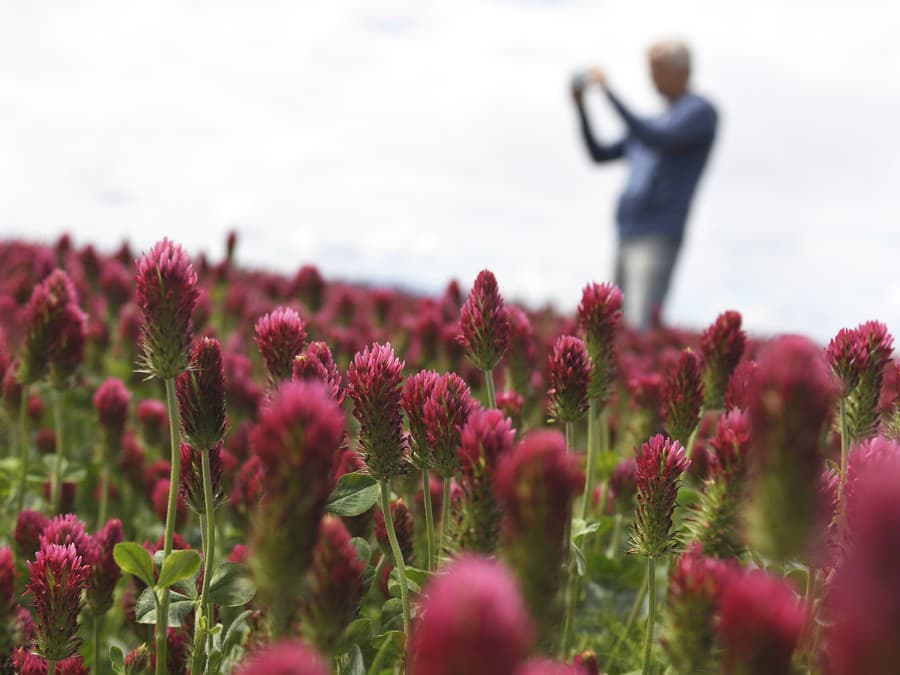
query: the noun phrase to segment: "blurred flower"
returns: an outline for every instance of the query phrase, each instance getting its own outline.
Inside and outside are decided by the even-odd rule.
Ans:
[[[473,363],[482,371],[492,370],[499,362],[506,350],[509,342],[510,328],[510,317],[499,291],[496,279],[493,273],[485,269],[480,272],[476,278],[474,285],[461,310],[460,317],[461,342],[465,347]]]
[[[141,644],[126,655],[124,661],[125,671],[125,675],[147,675],[147,673],[152,672],[152,654],[145,644]]]
[[[317,341],[309,344],[303,353],[296,356],[293,362],[293,380],[319,380],[328,386],[330,394],[334,400],[340,404],[344,401],[345,393],[342,376],[333,358],[331,351],[325,342]]]
[[[573,660],[572,665],[580,668],[583,675],[600,675],[600,667],[598,657],[594,651],[586,649],[576,655]]]
[[[607,283],[602,284],[590,283],[583,289],[581,301],[577,309],[577,320],[592,362],[591,389],[590,396],[602,406],[607,402],[615,379],[615,343],[617,330],[621,320],[623,297],[621,292],[615,285]]]
[[[225,399],[225,378],[221,348],[217,340],[209,338],[201,338],[192,350],[190,368],[177,377],[176,384],[176,392],[179,404],[181,426],[184,440],[201,451],[207,451],[217,446],[222,440],[226,432]]]
[[[161,478],[154,483],[151,493],[151,500],[155,513],[162,523],[165,524],[167,519],[169,491],[171,483],[170,478]],[[175,528],[180,529],[185,525],[187,518],[187,505],[183,495],[180,491],[177,497],[175,519]]]
[[[13,537],[19,557],[25,560],[32,558],[40,546],[40,536],[50,521],[43,513],[29,509],[24,509],[18,513]]]
[[[161,379],[173,379],[188,367],[192,330],[191,318],[199,293],[196,274],[188,256],[180,246],[164,238],[139,260],[136,281],[136,291],[137,303],[144,317],[140,342],[140,364],[148,374]]]
[[[31,652],[24,648],[19,648],[15,652],[12,660],[12,664],[19,675],[47,675],[49,668],[49,662],[40,656]],[[55,675],[88,675],[89,671],[84,665],[81,655],[76,655],[56,662],[55,667]]]
[[[421,607],[420,619],[414,624],[408,647],[407,656],[411,675],[454,675],[461,672],[470,675],[496,675],[511,672],[526,659],[533,643],[534,629],[513,576],[502,564],[488,559],[469,555],[452,562],[443,574],[434,578],[426,588]]]
[[[509,344],[505,355],[509,376],[508,384],[514,391],[528,392],[530,388],[532,375],[536,361],[537,346],[534,330],[526,313],[520,308],[511,304],[508,308],[510,320]]]
[[[725,398],[725,409],[730,410],[734,408],[740,408],[746,410],[749,402],[748,397],[748,390],[758,368],[757,361],[742,361],[735,369],[728,383]]]
[[[202,472],[202,452],[185,443],[180,444],[180,495],[184,500],[196,513],[201,514],[206,512]],[[220,441],[215,447],[209,450],[210,478],[212,489],[213,503],[212,508],[222,501],[222,451],[223,445]]]
[[[558,338],[554,345],[549,357],[550,382],[551,386],[547,393],[551,418],[558,420],[565,424],[576,422],[584,416],[588,409],[591,374],[591,361],[584,344],[581,339],[566,335]]]
[[[390,343],[382,345],[375,343],[356,354],[348,369],[349,393],[354,402],[354,416],[360,423],[359,441],[370,473],[379,481],[386,481],[401,472],[404,447],[401,405],[401,390],[403,362],[396,358]]]
[[[117,518],[108,521],[93,538],[89,554],[84,558],[84,562],[90,567],[86,597],[87,605],[96,617],[107,612],[113,606],[113,594],[117,583],[121,576],[121,570],[113,557],[113,550],[116,544],[122,542],[124,538],[122,524]]]
[[[443,375],[436,381],[430,395],[424,405],[424,416],[430,453],[430,464],[435,473],[446,480],[455,476],[459,470],[459,458],[460,432],[477,404],[471,396],[468,385],[455,373],[451,372]]]
[[[307,340],[306,325],[297,312],[287,307],[279,307],[273,311],[259,318],[255,325],[255,341],[263,357],[271,379],[275,383],[290,379],[292,375],[294,358],[302,352]]]
[[[723,407],[728,382],[743,354],[746,343],[746,335],[741,328],[743,316],[737,311],[729,310],[719,315],[713,324],[704,331],[700,340],[704,368],[703,377],[704,404],[707,409],[718,409]]]
[[[413,558],[413,531],[414,523],[412,515],[402,499],[396,498],[390,502],[391,517],[402,555],[405,563],[410,564]],[[374,515],[376,539],[383,554],[394,564],[393,557],[387,533],[384,515],[380,509],[374,509]]]
[[[681,476],[690,464],[679,442],[657,434],[635,451],[636,459],[635,479],[636,483],[637,507],[630,549],[632,553],[654,558],[671,551],[675,543],[675,535],[673,531],[673,515]]]
[[[154,447],[159,446],[169,437],[169,420],[165,402],[154,399],[147,399],[139,402],[136,409],[136,417],[140,426],[143,439],[147,445]]]
[[[297,642],[286,642],[270,645],[254,653],[240,664],[236,671],[236,675],[258,675],[262,673],[269,675],[329,675],[330,670],[323,659],[313,650]]]
[[[78,326],[77,294],[70,278],[63,270],[57,269],[34,288],[25,312],[25,335],[21,346],[17,377],[23,384],[32,384],[46,377],[50,371],[51,363],[57,360],[70,338],[77,341],[76,333]],[[83,313],[80,320],[83,329]],[[83,340],[81,346],[83,354]]]
[[[114,438],[120,438],[128,418],[131,399],[131,394],[123,382],[116,378],[108,378],[98,388],[93,397],[93,405],[97,412],[99,422],[105,433]]]
[[[676,364],[667,371],[663,386],[662,396],[663,400],[663,414],[665,430],[670,437],[679,440],[682,444],[686,444],[699,423],[704,396],[703,391],[703,365],[700,356],[689,348],[682,351]]]
[[[614,501],[618,511],[622,513],[630,512],[634,505],[634,499],[637,489],[636,476],[637,464],[634,457],[628,457],[617,464],[611,473],[608,481],[609,493],[609,498]]]

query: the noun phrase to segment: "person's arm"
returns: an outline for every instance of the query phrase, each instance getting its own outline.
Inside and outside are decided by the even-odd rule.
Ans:
[[[589,120],[580,97],[576,96],[575,101],[580,121],[582,135],[590,155],[593,161],[599,163],[619,159],[624,156],[624,140],[611,144],[604,144],[598,141],[593,134]]]
[[[698,144],[707,142],[715,132],[715,114],[711,108],[699,107],[671,117],[665,120],[652,120],[642,119],[634,115],[616,95],[606,88],[607,97],[628,128],[632,135],[647,145],[669,152],[680,152],[692,149]]]

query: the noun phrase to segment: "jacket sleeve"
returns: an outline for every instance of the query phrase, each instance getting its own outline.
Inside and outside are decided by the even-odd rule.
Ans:
[[[583,105],[578,104],[577,108],[579,116],[582,135],[591,158],[595,162],[599,163],[619,159],[624,156],[624,139],[612,144],[605,144],[597,140],[592,131],[590,123]]]
[[[714,109],[708,106],[693,106],[679,111],[665,119],[643,119],[635,116],[615,94],[607,90],[608,99],[628,128],[629,132],[636,138],[647,145],[663,151],[676,153],[690,150],[700,144],[708,142],[715,134],[716,116]]]

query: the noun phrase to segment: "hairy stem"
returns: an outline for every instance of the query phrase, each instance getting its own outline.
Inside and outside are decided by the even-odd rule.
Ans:
[[[28,437],[27,421],[28,393],[29,387],[27,384],[23,384],[21,395],[20,404],[18,425],[19,445],[21,464],[21,477],[17,505],[17,512],[21,512],[24,506],[24,502],[27,489],[27,477],[29,465],[30,451]]]
[[[559,657],[565,659],[571,632],[571,628],[578,591],[578,578],[575,559],[571,552],[571,544],[572,521],[573,513],[567,524],[564,540],[566,547],[568,565],[564,565],[567,578],[564,597],[565,607],[564,621],[559,648]],[[573,453],[574,433],[574,422],[565,422],[565,434],[568,453]]]
[[[442,505],[439,544],[435,551],[435,569],[437,568],[438,562],[446,544],[446,534],[449,520],[450,506],[451,478],[443,478]]]
[[[656,559],[648,556],[647,565],[648,595],[649,605],[649,609],[644,642],[644,646],[642,662],[642,675],[649,675],[651,667],[651,655],[655,625],[656,611],[656,573],[655,565]]]
[[[99,667],[102,629],[103,625],[103,615],[93,615],[93,659],[91,667],[91,674],[96,675],[99,671]]]
[[[215,526],[213,514],[214,500],[211,477],[209,450],[201,450],[202,466],[202,477],[204,492],[204,512],[202,516],[205,522],[205,528],[203,581],[199,603],[197,611],[198,615],[195,630],[192,660],[192,673],[203,673],[203,649],[204,635],[208,633],[211,626],[212,616],[212,608],[208,601],[210,583],[213,570],[215,542]],[[206,618],[204,626],[201,621],[201,616]]]
[[[581,518],[585,521],[589,515],[594,485],[594,478],[596,458],[598,451],[602,453],[607,452],[609,443],[608,434],[608,417],[605,409],[600,411],[598,420],[598,403],[596,399],[591,399],[589,403],[588,418],[588,440],[585,487],[582,503]]]
[[[849,453],[849,433],[848,426],[846,398],[842,397],[839,403],[839,415],[841,439],[841,459],[840,474],[838,488],[838,494],[840,507],[840,511],[843,511],[843,496],[847,473]]]
[[[427,556],[425,561],[427,561],[426,568],[429,572],[434,570],[436,557],[434,552],[435,544],[435,533],[430,484],[430,478],[428,468],[422,470],[423,491],[425,511]]]
[[[64,430],[63,426],[62,401],[63,391],[54,387],[52,395],[52,402],[55,432],[55,463],[51,478],[50,503],[50,513],[54,515],[61,512],[61,489],[63,446],[63,436]]]
[[[393,523],[390,507],[390,493],[389,480],[380,481],[381,493],[381,505],[395,566],[398,571],[400,584],[404,633],[408,636],[410,632],[410,608],[408,588],[405,565]]]

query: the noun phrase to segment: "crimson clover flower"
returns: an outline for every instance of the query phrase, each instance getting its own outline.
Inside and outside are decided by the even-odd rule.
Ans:
[[[430,454],[430,465],[438,475],[446,480],[455,476],[459,470],[459,457],[460,433],[472,411],[477,405],[470,393],[468,385],[456,373],[451,372],[443,375],[437,380],[423,408]]]
[[[461,309],[460,320],[461,342],[475,365],[482,371],[492,370],[499,362],[508,347],[510,332],[510,317],[499,291],[496,279],[492,272],[486,269],[478,274],[473,287]]]
[[[269,675],[328,675],[331,671],[320,655],[312,649],[298,642],[284,641],[267,646],[255,652],[238,666],[235,675],[256,675],[262,673]]]
[[[93,538],[90,551],[83,561],[90,567],[86,597],[87,604],[91,611],[97,616],[104,614],[112,607],[114,589],[121,575],[121,570],[113,557],[113,550],[116,544],[122,542],[124,537],[122,524],[119,519],[110,519]]]
[[[414,548],[413,544],[414,524],[413,517],[404,501],[399,497],[390,502],[391,517],[402,555],[405,563],[410,563],[413,557]],[[388,537],[384,515],[381,509],[374,509],[374,515],[376,539],[383,554],[394,564],[393,557]]]
[[[111,438],[120,439],[129,414],[131,399],[131,394],[124,383],[118,378],[108,378],[98,388],[93,397],[93,404],[98,416],[98,420],[104,432]]]
[[[70,305],[77,305],[77,294],[70,278],[63,270],[56,269],[43,281],[34,287],[31,297],[25,309],[25,335],[21,346],[17,377],[23,384],[29,385],[41,380],[49,374],[52,362],[56,360],[67,338],[78,339],[74,334],[78,318],[75,312],[69,311]]]
[[[689,348],[680,353],[678,360],[667,372],[663,385],[663,415],[665,429],[669,436],[686,444],[700,421],[700,415],[704,397],[703,388],[703,365],[700,356]]]
[[[255,325],[255,340],[264,360],[271,379],[275,383],[290,379],[293,371],[293,362],[296,356],[302,352],[306,343],[307,335],[305,322],[295,310],[285,307],[280,307],[258,319]]]
[[[180,492],[183,499],[192,510],[199,514],[206,513],[206,508],[202,472],[202,451],[198,450],[186,443],[180,443]],[[223,444],[221,440],[217,445],[209,450],[210,477],[213,499],[213,509],[223,500],[222,481],[222,458]]]
[[[704,367],[703,377],[704,405],[710,409],[722,408],[729,380],[743,354],[746,344],[746,335],[742,329],[742,316],[738,311],[729,310],[720,314],[712,325],[703,332],[700,343]]]
[[[226,430],[226,421],[225,376],[221,348],[218,341],[212,338],[203,337],[199,340],[192,350],[190,368],[177,377],[176,384],[176,393],[179,404],[181,428],[186,442],[202,451],[210,450],[218,445],[224,437]]]
[[[404,385],[401,400],[401,404],[407,416],[409,428],[409,440],[411,460],[419,468],[426,468],[431,455],[429,447],[427,434],[428,430],[425,418],[424,408],[436,384],[440,380],[440,376],[435,370],[422,370],[408,377]]]
[[[16,523],[13,534],[13,539],[16,545],[18,555],[23,559],[30,559],[40,547],[40,536],[51,520],[42,513],[31,509],[23,509],[17,516]]]
[[[592,365],[585,346],[581,339],[571,336],[560,336],[554,344],[548,360],[551,388],[547,391],[550,417],[565,423],[577,422],[588,410]]]
[[[328,387],[332,398],[341,405],[344,401],[345,395],[343,380],[340,371],[334,361],[331,350],[324,341],[314,341],[309,344],[303,352],[295,357],[293,363],[293,380],[317,380],[325,383]]]
[[[582,332],[587,349],[592,361],[591,391],[590,396],[602,405],[606,403],[611,392],[615,378],[615,341],[622,314],[623,295],[615,285],[608,283],[601,284],[590,283],[583,289],[581,301],[577,309],[577,322]]]

